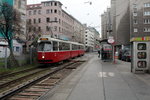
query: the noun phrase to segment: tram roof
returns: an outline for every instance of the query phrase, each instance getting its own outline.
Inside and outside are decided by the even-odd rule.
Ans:
[[[40,40],[41,38],[45,39],[49,39],[47,40],[42,40],[45,41],[55,41],[68,43],[73,44],[79,45],[83,45],[83,44],[75,42],[62,40],[60,39],[53,38],[49,35],[42,35],[38,40],[38,42],[42,41]]]

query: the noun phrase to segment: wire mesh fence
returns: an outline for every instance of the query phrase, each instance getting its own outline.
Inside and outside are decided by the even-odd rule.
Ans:
[[[15,57],[19,64],[21,66],[33,64],[36,64],[37,62],[37,49],[33,47],[29,48],[29,51],[23,52],[19,55],[15,55]],[[9,58],[5,56],[5,57],[0,58],[0,68],[9,68],[9,61],[6,59]],[[5,53],[4,55],[6,55]]]

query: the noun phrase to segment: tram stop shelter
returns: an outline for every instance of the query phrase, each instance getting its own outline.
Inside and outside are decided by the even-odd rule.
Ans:
[[[150,37],[135,37],[130,40],[131,44],[131,51],[132,49],[131,54],[132,58],[130,59],[132,59],[131,62],[131,72],[136,73],[144,73],[148,71],[150,71]]]
[[[105,40],[100,41],[101,49],[101,59],[104,61],[112,61],[113,59],[113,51],[112,46],[109,42],[108,44],[108,39],[103,39]]]

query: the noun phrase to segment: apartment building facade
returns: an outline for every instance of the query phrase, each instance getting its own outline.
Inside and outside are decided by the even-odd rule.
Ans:
[[[116,46],[122,48],[120,47],[129,46],[130,44],[130,12],[129,14],[130,10],[130,1],[128,0],[111,0],[111,7],[105,12],[104,13],[105,16],[102,16],[105,18],[102,18],[102,22],[105,23],[106,23],[106,28],[105,26],[103,30],[103,27],[102,25],[102,33],[102,34],[106,34],[104,35],[106,38],[103,39],[107,39],[110,37],[108,36],[114,37],[115,41],[115,44]],[[106,31],[104,32],[103,32],[104,29]],[[106,36],[107,34],[107,37]]]
[[[150,36],[150,0],[130,0],[130,16],[131,14],[130,18],[131,22],[130,21],[131,27],[130,27],[131,29],[130,38],[137,37],[143,37]]]
[[[107,28],[107,27],[109,24],[112,28],[112,33],[115,39],[116,46],[117,45],[123,45],[125,46],[130,44],[130,39],[134,37],[143,37],[150,36],[150,4],[150,0],[111,0],[111,6],[110,11],[108,9],[102,16],[102,37],[104,37],[104,39],[108,37],[108,33],[106,32]],[[109,23],[108,25],[108,20],[112,20]],[[108,13],[110,12],[110,17],[107,16],[109,16]],[[112,27],[111,25],[112,23]],[[105,24],[105,28],[104,26]],[[109,18],[111,19],[108,19]]]
[[[111,26],[110,28],[111,23],[110,18],[110,8],[106,8],[108,9],[101,15],[101,24],[102,30],[101,28],[102,32],[101,30],[102,35],[102,39],[108,39],[108,38],[110,34],[109,29],[110,31]]]
[[[19,33],[15,35],[15,38],[19,38],[23,40],[26,40],[26,8],[27,0],[14,0],[14,8],[18,10],[20,14],[21,20],[20,24],[21,28]]]
[[[90,52],[94,50],[94,34],[88,27],[85,32],[85,36],[84,40],[85,38],[85,42],[84,45],[85,43],[85,48],[87,52]]]
[[[100,50],[100,42],[99,44],[100,39],[100,35],[98,31],[93,27],[89,27],[90,29],[94,34],[94,49],[93,50],[95,51]]]
[[[19,23],[21,27],[20,26],[17,32],[17,29],[12,33],[9,34],[13,34],[13,38],[12,43],[14,55],[17,55],[18,56],[22,54],[23,49],[23,45],[25,45],[26,35],[26,5],[27,1],[25,0],[1,0],[0,3],[0,4],[4,3],[8,3],[9,5],[13,6],[14,9],[17,10],[20,15],[19,17],[21,17],[20,23]],[[6,45],[8,45],[7,41],[5,40],[2,34],[0,34],[0,49],[1,53],[0,55],[5,55],[5,51]],[[4,18],[0,19],[3,20],[3,19]],[[16,26],[11,26],[14,27]],[[19,40],[21,41],[18,41]],[[8,51],[7,52],[8,54]]]
[[[60,39],[74,41],[83,43],[84,26],[77,20],[72,16],[66,12],[66,11],[62,9],[63,4],[61,2],[57,1],[44,1],[39,4],[27,5],[27,22],[29,23],[27,26],[28,39],[32,41],[35,37],[36,36],[40,35],[45,34],[51,35],[51,37],[58,38]]]
[[[88,52],[99,50],[100,46],[100,42],[99,44],[100,39],[100,35],[98,31],[93,27],[88,26],[88,28],[85,24],[86,30],[85,31],[84,38],[85,50]]]

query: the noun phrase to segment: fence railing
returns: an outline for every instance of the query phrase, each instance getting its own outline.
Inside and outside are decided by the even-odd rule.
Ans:
[[[21,55],[15,56],[15,57],[18,62],[20,66],[26,65],[33,64],[37,63],[37,53],[36,48],[30,48],[29,52],[23,53]],[[0,68],[7,68],[10,66],[6,65],[9,63],[7,59],[8,59],[7,54],[7,53],[6,51],[4,55],[6,56],[2,58],[0,58]]]

